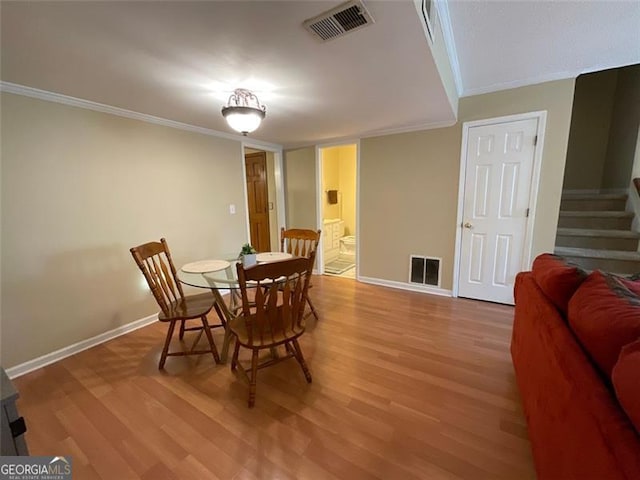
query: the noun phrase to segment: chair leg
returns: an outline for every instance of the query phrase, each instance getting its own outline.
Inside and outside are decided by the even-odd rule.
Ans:
[[[309,296],[307,296],[307,302],[309,305],[313,314],[317,321],[318,319],[319,321],[319,317],[317,312]]]
[[[252,408],[255,404],[256,388],[257,378],[258,356],[258,349],[253,349],[252,352],[251,375],[250,380],[249,398],[248,403],[249,408]]]
[[[164,367],[169,347],[174,330],[176,320],[170,322],[168,329],[167,334],[165,341],[159,364],[159,369],[163,369]]]
[[[308,383],[312,383],[312,378],[310,372],[306,363],[303,356],[302,351],[297,340],[298,339],[293,339],[292,342],[295,349],[296,354],[296,358],[301,366],[304,373],[306,379]]]
[[[220,363],[220,358],[215,344],[213,338],[211,331],[211,328],[208,323],[206,315],[203,315],[201,318],[204,330],[209,342],[210,348],[211,348],[215,363],[218,364]]]
[[[219,318],[223,327],[226,329],[226,321],[224,313],[217,302],[215,304],[214,302],[214,307]]]
[[[185,330],[185,320],[182,320],[179,332],[179,339],[182,340],[184,336]]]
[[[232,358],[231,365],[231,370],[234,371],[236,370],[238,363],[238,358],[240,345],[238,341],[236,341]]]

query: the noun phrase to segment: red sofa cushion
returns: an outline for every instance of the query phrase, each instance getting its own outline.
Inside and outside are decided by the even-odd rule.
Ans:
[[[583,282],[569,302],[568,319],[572,329],[582,345],[586,349],[593,360],[605,374],[609,377],[621,351],[624,346],[640,338],[640,297],[635,291],[635,286],[614,276],[595,271]]]
[[[620,403],[638,432],[640,432],[640,337],[638,340],[624,347],[612,372],[612,381],[617,396]]]
[[[550,254],[541,254],[533,262],[532,270],[534,279],[540,288],[548,298],[566,318],[569,301],[577,289],[587,277],[587,273],[578,267],[573,265],[567,264],[563,258]]]

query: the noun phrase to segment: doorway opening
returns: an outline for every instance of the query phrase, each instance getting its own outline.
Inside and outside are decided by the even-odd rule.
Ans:
[[[322,235],[322,270],[325,274],[351,278],[356,278],[357,251],[357,161],[358,151],[356,142],[351,144],[323,147],[319,149],[320,180],[319,199]]]
[[[276,181],[278,168],[276,160],[276,153],[249,147],[244,147],[244,154],[249,235],[250,242],[258,252],[278,251],[280,243],[278,198]]]

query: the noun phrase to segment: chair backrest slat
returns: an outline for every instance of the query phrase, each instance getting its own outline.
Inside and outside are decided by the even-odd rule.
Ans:
[[[308,257],[317,250],[321,234],[321,230],[295,229],[290,229],[286,230],[282,227],[281,232],[281,251],[289,253],[297,257]]]
[[[172,278],[163,259],[159,256],[153,258],[153,262],[155,270],[156,275],[160,280],[160,284],[162,288],[164,294],[167,299],[172,300],[176,300],[178,299]]]
[[[288,337],[296,330],[302,329],[303,321],[304,307],[316,251],[312,251],[310,258],[298,257],[282,261],[256,265],[245,269],[241,263],[237,264],[238,278],[241,290],[243,314],[250,344],[265,344],[275,342],[275,338]],[[253,299],[248,298],[251,290],[256,290]],[[247,287],[249,281],[254,283]]]
[[[181,284],[176,280],[176,272],[166,240],[163,238],[158,242],[151,242],[129,249],[133,257],[144,276],[158,304],[164,313],[169,316],[170,304],[184,298],[184,295]]]

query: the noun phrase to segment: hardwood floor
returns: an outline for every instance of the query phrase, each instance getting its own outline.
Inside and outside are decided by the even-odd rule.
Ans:
[[[311,294],[321,317],[316,323],[311,315],[308,330],[300,342],[314,379],[309,386],[294,359],[259,372],[255,409],[247,409],[248,385],[226,365],[215,365],[209,356],[168,358],[164,373],[156,368],[167,326],[157,323],[13,380],[21,395],[18,406],[28,425],[27,441],[32,455],[72,455],[75,479],[414,479],[535,479],[526,427],[509,353],[513,308],[470,300],[446,298],[367,285],[339,277],[314,277]],[[221,333],[216,333],[216,344],[222,345]]]

